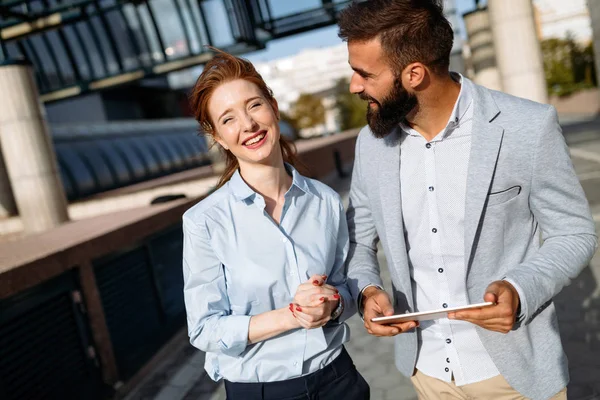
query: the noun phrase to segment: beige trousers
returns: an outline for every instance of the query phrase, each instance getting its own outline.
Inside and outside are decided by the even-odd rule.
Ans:
[[[480,399],[485,400],[489,399],[500,400],[526,400],[527,398],[522,395],[511,387],[505,379],[501,375],[476,383],[458,386],[453,382],[447,382],[427,376],[416,369],[416,373],[411,378],[413,384],[418,395],[419,400],[471,400]],[[567,389],[565,388],[553,396],[550,400],[567,400]]]

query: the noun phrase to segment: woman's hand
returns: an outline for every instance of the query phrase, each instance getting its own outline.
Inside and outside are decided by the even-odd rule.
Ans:
[[[340,297],[334,298],[334,297],[339,291],[334,287],[325,283],[327,276],[323,275],[313,275],[309,280],[299,286],[294,297],[293,302],[296,305],[308,307],[309,306],[318,306],[326,299],[335,300]]]
[[[325,283],[327,276],[317,275],[313,275],[309,280],[298,287],[293,303],[290,304],[289,308],[296,318],[298,322],[303,328],[308,329],[318,328],[323,326],[330,320],[332,312],[337,308],[340,300],[340,296],[336,288]]]

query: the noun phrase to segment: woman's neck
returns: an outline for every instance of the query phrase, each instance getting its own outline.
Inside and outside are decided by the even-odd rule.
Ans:
[[[267,202],[272,201],[276,203],[280,200],[289,189],[292,183],[292,179],[288,173],[282,160],[274,165],[250,164],[240,164],[240,173],[245,182],[256,192],[262,195]]]

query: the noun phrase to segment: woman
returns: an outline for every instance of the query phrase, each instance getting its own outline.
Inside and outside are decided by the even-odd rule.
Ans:
[[[186,212],[183,218],[184,240],[184,290],[189,334],[192,345],[206,352],[205,368],[213,380],[224,379],[228,399],[291,399],[302,398],[337,399],[369,399],[369,387],[355,368],[343,345],[349,338],[349,327],[343,322],[355,313],[355,306],[346,283],[344,261],[348,247],[348,233],[340,197],[323,183],[302,176],[294,167],[297,161],[292,147],[280,137],[278,105],[270,90],[250,62],[219,51],[214,58],[206,65],[193,90],[190,105],[202,127],[227,154],[227,166],[216,191]]]

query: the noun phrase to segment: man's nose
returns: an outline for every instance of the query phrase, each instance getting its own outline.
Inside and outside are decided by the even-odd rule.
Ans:
[[[364,90],[362,79],[356,72],[352,76],[349,89],[351,93],[356,94],[363,92]]]

